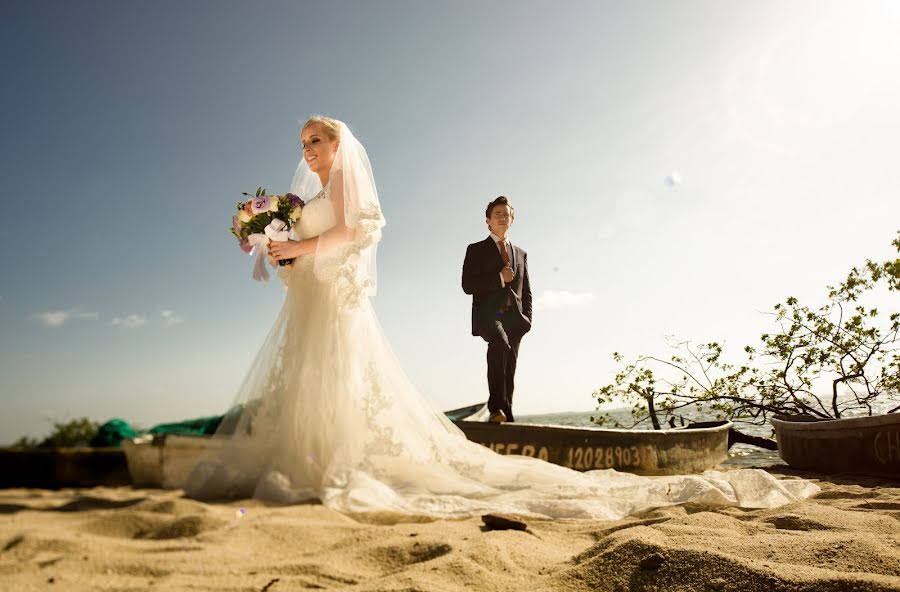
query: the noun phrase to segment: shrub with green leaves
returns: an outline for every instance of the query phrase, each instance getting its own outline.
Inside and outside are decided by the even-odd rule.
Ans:
[[[663,421],[682,416],[687,410],[710,413],[719,419],[735,419],[763,425],[772,414],[803,414],[825,419],[864,414],[900,412],[900,312],[893,310],[884,315],[876,307],[863,304],[877,294],[892,296],[900,290],[900,257],[881,262],[867,260],[863,266],[853,268],[840,284],[828,287],[826,303],[816,308],[802,304],[792,296],[769,312],[778,330],[762,335],[760,347],[747,346],[743,349],[746,359],[738,364],[723,360],[723,346],[717,342],[695,345],[688,341],[669,343],[676,352],[668,358],[640,355],[616,374],[613,382],[594,391],[598,404],[626,401],[632,405],[633,424],[626,427],[603,412],[593,419],[597,423],[630,428],[649,420],[657,430]],[[900,254],[900,231],[893,245]],[[612,355],[620,364],[625,358],[618,352]]]

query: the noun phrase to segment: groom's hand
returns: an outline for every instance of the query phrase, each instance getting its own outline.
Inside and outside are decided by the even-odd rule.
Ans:
[[[514,275],[511,266],[507,264],[507,266],[502,269],[501,274],[504,282],[508,284],[512,281]]]

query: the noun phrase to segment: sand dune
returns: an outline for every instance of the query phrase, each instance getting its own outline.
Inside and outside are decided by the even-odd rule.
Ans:
[[[474,590],[661,591],[900,591],[900,482],[805,475],[823,487],[818,497],[775,509],[749,510],[681,506],[657,509],[614,522],[528,520],[528,531],[487,531],[479,518],[452,521],[383,514],[347,516],[313,504],[285,507],[269,506],[253,500],[232,503],[206,504],[182,498],[180,492],[123,488],[70,489],[58,491],[14,489],[0,491],[0,590],[128,591],[133,590],[208,590],[242,592],[302,590],[453,591]]]

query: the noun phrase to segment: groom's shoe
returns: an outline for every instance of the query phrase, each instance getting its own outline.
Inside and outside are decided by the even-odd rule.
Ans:
[[[498,424],[501,423],[506,422],[507,418],[505,414],[502,410],[498,410],[491,413],[489,420],[490,423],[494,423]]]

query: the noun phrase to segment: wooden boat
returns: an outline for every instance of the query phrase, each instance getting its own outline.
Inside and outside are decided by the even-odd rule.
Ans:
[[[580,471],[603,469],[612,469],[644,475],[665,475],[699,473],[713,468],[727,459],[729,430],[733,427],[731,422],[705,422],[692,424],[688,427],[664,430],[639,430],[557,426],[517,423],[491,424],[484,421],[469,421],[470,417],[455,422],[469,439],[485,446],[500,454],[516,454],[534,457]],[[464,409],[479,409],[484,406],[472,406]],[[453,410],[449,416],[464,410]]]
[[[119,448],[0,448],[0,488],[25,487],[56,489],[63,487],[83,487],[127,485],[131,483],[125,456]]]
[[[900,479],[900,413],[829,420],[823,420],[809,416],[776,416],[770,420],[775,430],[779,453],[782,459],[793,467],[831,473],[848,473],[872,475]]]
[[[137,438],[122,441],[122,447],[126,456],[132,485],[136,487],[144,487],[170,489],[181,489],[186,482],[191,470],[199,460],[203,452],[210,447],[220,446],[223,441],[206,436],[190,436],[174,434],[146,434]]]
[[[500,454],[517,454],[531,456],[580,471],[607,468],[647,475],[661,475],[697,473],[713,468],[727,458],[729,422],[708,422],[677,429],[653,431],[567,427],[514,423],[497,425],[485,422],[488,416],[484,403],[444,412],[469,439],[490,448]],[[122,442],[133,484],[138,487],[156,487],[175,489],[182,487],[191,469],[207,447],[221,445],[224,441],[202,436],[189,436],[174,434],[149,434]]]
[[[183,433],[158,433],[142,435],[136,438],[123,440],[121,445],[126,457],[132,484],[137,487],[176,489],[183,487],[193,467],[207,448],[220,446],[226,441],[199,435],[187,435]],[[485,405],[480,404],[445,412],[449,419],[454,420],[479,418]],[[177,426],[185,423],[185,421],[170,425]]]

